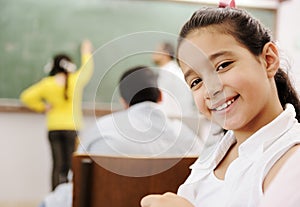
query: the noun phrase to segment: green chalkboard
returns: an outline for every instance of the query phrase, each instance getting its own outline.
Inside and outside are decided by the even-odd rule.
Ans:
[[[6,0],[0,0],[0,98],[17,99],[21,91],[46,75],[42,68],[52,56],[59,52],[64,52],[72,56],[76,64],[80,65],[80,44],[83,39],[87,38],[91,40],[95,49],[95,73],[85,92],[85,102],[96,98],[96,102],[109,103],[115,101],[113,96],[120,74],[128,67],[141,64],[152,65],[151,58],[151,53],[154,49],[157,42],[164,40],[176,41],[176,35],[185,21],[190,17],[193,12],[204,4],[181,3],[169,1],[127,1],[79,0]],[[265,9],[248,9],[274,31],[275,29],[276,11]]]

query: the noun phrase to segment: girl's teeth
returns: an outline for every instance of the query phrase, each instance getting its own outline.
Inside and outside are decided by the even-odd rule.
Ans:
[[[234,102],[234,99],[230,100],[226,102],[220,106],[214,109],[217,111],[218,111],[222,110],[226,108]]]

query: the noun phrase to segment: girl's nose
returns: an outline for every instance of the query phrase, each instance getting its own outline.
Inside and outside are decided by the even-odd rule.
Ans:
[[[221,93],[223,89],[223,85],[222,82],[217,73],[213,73],[215,74],[211,74],[204,82],[205,88],[205,98],[208,99],[214,98],[216,96],[220,93]]]

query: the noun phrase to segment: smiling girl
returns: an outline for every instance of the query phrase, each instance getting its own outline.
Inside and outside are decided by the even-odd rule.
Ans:
[[[244,206],[254,207],[258,205],[269,185],[287,159],[300,147],[300,126],[298,122],[300,118],[300,106],[298,97],[285,71],[280,68],[280,59],[278,49],[272,39],[269,31],[257,20],[243,10],[232,8],[204,8],[195,12],[187,23],[182,28],[178,45],[178,62],[193,93],[194,99],[199,111],[211,120],[217,123],[227,131],[215,150],[208,159],[199,158],[193,166],[191,174],[184,184],[178,189],[178,195],[167,193],[162,196],[152,195],[146,197],[141,201],[142,207],[193,206],[205,207]]]

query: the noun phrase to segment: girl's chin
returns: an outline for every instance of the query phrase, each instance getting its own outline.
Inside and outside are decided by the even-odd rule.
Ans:
[[[237,124],[235,124],[226,119],[226,117],[220,118],[221,117],[215,118],[214,116],[213,122],[214,122],[218,125],[222,127],[223,129],[228,130],[232,130],[236,128],[237,126]]]
[[[226,126],[226,118],[224,117],[218,117],[214,116],[212,119],[212,121],[219,125],[223,128]]]

